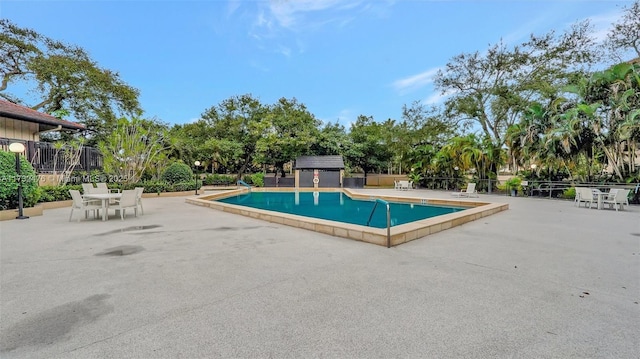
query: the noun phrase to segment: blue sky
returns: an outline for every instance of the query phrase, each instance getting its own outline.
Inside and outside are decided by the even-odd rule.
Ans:
[[[375,120],[400,119],[403,105],[418,101],[436,104],[443,101],[432,85],[432,75],[455,55],[484,50],[501,39],[510,44],[523,43],[531,33],[543,34],[552,29],[561,32],[576,21],[591,18],[598,37],[604,37],[612,22],[620,18],[622,7],[631,5],[632,1],[559,0],[555,1],[484,1],[290,0],[262,1],[221,0],[211,1],[31,1],[1,0],[0,16],[52,38],[83,47],[100,66],[119,72],[125,82],[140,90],[140,101],[147,117],[155,117],[170,124],[193,122],[207,109],[232,96],[250,93],[264,104],[274,104],[280,97],[295,98],[318,118],[326,122],[338,121],[347,127],[359,115],[373,116]]]

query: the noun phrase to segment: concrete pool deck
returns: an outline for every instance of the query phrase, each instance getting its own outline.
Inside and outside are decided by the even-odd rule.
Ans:
[[[0,223],[0,358],[298,358],[317,357],[340,358],[402,357],[415,358],[471,357],[566,358],[637,358],[640,344],[640,206],[630,206],[622,212],[574,207],[572,201],[480,195],[480,200],[508,203],[510,209],[391,249],[187,204],[184,198],[144,198],[145,215],[137,218],[68,222],[69,208],[46,210],[43,216]],[[449,192],[411,191],[405,195],[450,198]],[[392,190],[358,190],[365,194],[399,193]]]

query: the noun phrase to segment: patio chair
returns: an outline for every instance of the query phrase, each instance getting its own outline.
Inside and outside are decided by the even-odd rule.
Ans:
[[[627,189],[617,189],[614,194],[612,199],[611,196],[607,196],[609,197],[603,199],[603,203],[605,204],[609,204],[610,208],[613,206],[615,207],[616,211],[618,211],[618,204],[620,208],[621,211],[623,209],[623,205],[626,204],[628,205],[628,198],[629,190]]]
[[[143,211],[142,200],[142,196],[144,189],[144,187],[135,187],[136,195],[136,201],[137,205],[140,209],[141,215],[145,214],[144,213]]]
[[[584,187],[575,187],[576,193],[575,197],[574,204],[580,207],[580,203],[583,202],[585,203],[585,207],[586,209],[586,204],[589,203],[589,208],[591,208],[591,206],[594,201],[594,196],[592,190],[592,189]]]
[[[106,194],[113,193],[120,193],[120,189],[110,189],[108,188],[106,183],[96,183],[96,188],[93,189],[92,193]],[[109,204],[111,204],[115,203],[115,199],[111,199]]]
[[[95,193],[120,193],[120,190],[118,189],[109,189],[106,183],[96,183],[96,190],[100,191]]]
[[[89,194],[96,193],[94,185],[91,183],[82,183],[83,194]]]
[[[468,183],[466,189],[463,189],[459,192],[455,192],[451,193],[452,196],[459,197],[478,197],[477,190],[476,192],[475,186],[476,188],[476,183]]]
[[[408,190],[409,188],[409,181],[408,181],[400,180],[402,181],[398,181],[398,189],[401,190]]]
[[[395,190],[399,190],[401,189],[400,186],[400,182],[398,181],[394,181],[394,188]]]
[[[73,213],[76,208],[85,212],[85,219],[88,218],[88,211],[94,211],[94,218],[99,217],[99,210],[102,209],[101,202],[92,200],[84,200],[78,190],[69,190],[70,193],[73,200],[69,221],[73,220],[72,219]],[[78,216],[78,222],[81,220]]]
[[[137,211],[138,205],[137,201],[136,190],[124,190],[120,199],[116,203],[116,204],[109,207],[112,208],[120,212],[121,220],[124,220],[125,210],[131,208],[134,210],[134,216],[137,217]]]

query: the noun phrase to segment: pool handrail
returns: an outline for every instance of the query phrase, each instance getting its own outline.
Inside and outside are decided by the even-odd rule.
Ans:
[[[248,188],[249,191],[251,191],[251,186],[242,180],[238,180],[237,183],[237,185],[242,185]]]
[[[377,198],[376,197],[374,206],[371,212],[368,220],[366,226],[369,226],[371,220],[378,203],[382,203],[382,204],[386,205],[387,225],[387,248],[390,248],[391,244],[390,227],[391,222],[390,219],[390,205],[387,201]]]

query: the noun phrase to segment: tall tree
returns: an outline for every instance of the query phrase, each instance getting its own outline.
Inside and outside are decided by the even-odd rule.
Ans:
[[[20,27],[5,19],[0,19],[0,97],[13,102],[25,103],[27,100],[9,92],[12,85],[25,84],[38,98],[30,107],[50,114],[60,110],[67,110],[76,120],[87,125],[88,129],[99,135],[105,135],[119,116],[139,116],[141,111],[138,99],[139,91],[128,85],[122,80],[117,72],[102,68],[80,47],[63,43],[40,34],[30,29]]]
[[[103,156],[104,169],[108,172],[119,175],[121,180],[126,183],[135,183],[141,179],[143,173],[156,165],[156,161],[162,157],[168,146],[166,139],[166,125],[154,120],[149,120],[136,118],[130,119],[122,118],[117,121],[115,126],[107,137],[97,145]]]
[[[170,140],[170,153],[173,158],[182,160],[185,163],[192,165],[198,160],[205,170],[210,170],[214,173],[229,170],[228,166],[234,163],[234,160],[240,156],[242,149],[240,144],[232,141],[216,138],[216,134],[213,128],[207,121],[201,119],[196,122],[178,125],[174,125],[169,132]]]
[[[581,70],[580,66],[592,64],[597,56],[593,51],[594,40],[590,35],[590,26],[587,21],[575,25],[567,32],[556,38],[554,31],[538,37],[533,34],[527,42],[510,48],[502,42],[492,46],[484,53],[462,54],[454,57],[446,66],[445,70],[439,71],[435,79],[435,85],[443,93],[454,93],[446,102],[446,111],[448,115],[466,124],[479,126],[480,130],[498,147],[504,145],[507,128],[515,123],[528,104],[536,99],[554,97],[558,83],[564,82],[571,72]]]
[[[389,149],[383,140],[382,125],[374,121],[373,117],[369,116],[360,115],[350,129],[349,136],[351,144],[346,154],[347,161],[353,166],[361,167],[364,172],[365,176],[372,171],[385,168],[392,155]]]
[[[625,58],[629,51],[633,52],[636,57],[640,58],[640,1],[636,0],[630,7],[625,7],[623,15],[618,21],[614,23],[612,28],[609,32],[605,44],[605,46],[618,61],[621,62],[629,59]]]
[[[412,168],[419,168],[424,170],[422,174],[427,176],[428,164],[431,163],[432,153],[431,148],[439,148],[445,144],[453,135],[457,126],[456,122],[443,115],[441,109],[434,107],[428,107],[419,101],[414,101],[410,106],[404,105],[402,109],[402,120],[400,133],[398,135],[398,140],[404,147],[402,158],[404,159],[403,165],[405,169]],[[428,157],[421,158],[422,153]]]
[[[347,151],[349,144],[348,134],[347,133],[345,127],[337,122],[333,123],[327,123],[319,129],[317,136],[317,141],[314,142],[311,147],[311,154],[316,155],[342,155]]]
[[[269,127],[264,122],[268,113],[268,107],[249,94],[239,96],[235,96],[225,100],[219,104],[208,109],[202,114],[202,119],[206,121],[211,127],[216,139],[238,144],[240,149],[236,158],[238,170],[238,179],[242,179],[242,176],[253,162],[256,155],[258,141],[262,139]]]
[[[262,164],[272,165],[285,177],[284,164],[295,159],[300,155],[309,154],[310,148],[317,140],[318,127],[320,123],[304,106],[295,99],[280,98],[275,105],[269,107],[264,119],[259,125],[263,134],[256,142],[256,156],[255,161]]]
[[[632,64],[623,62],[603,71],[597,72],[573,85],[565,88],[570,92],[578,96],[577,102],[564,113],[569,120],[584,122],[594,135],[594,142],[605,154],[616,175],[620,180],[624,180],[627,175],[635,171],[635,150],[638,146],[638,139],[637,134],[640,130],[640,64]]]
[[[412,147],[427,144],[438,146],[444,145],[453,135],[457,129],[458,124],[455,120],[444,115],[442,109],[434,106],[429,107],[419,101],[414,101],[411,106],[403,105],[402,112],[402,119],[406,124],[406,126],[411,135],[411,143]]]

